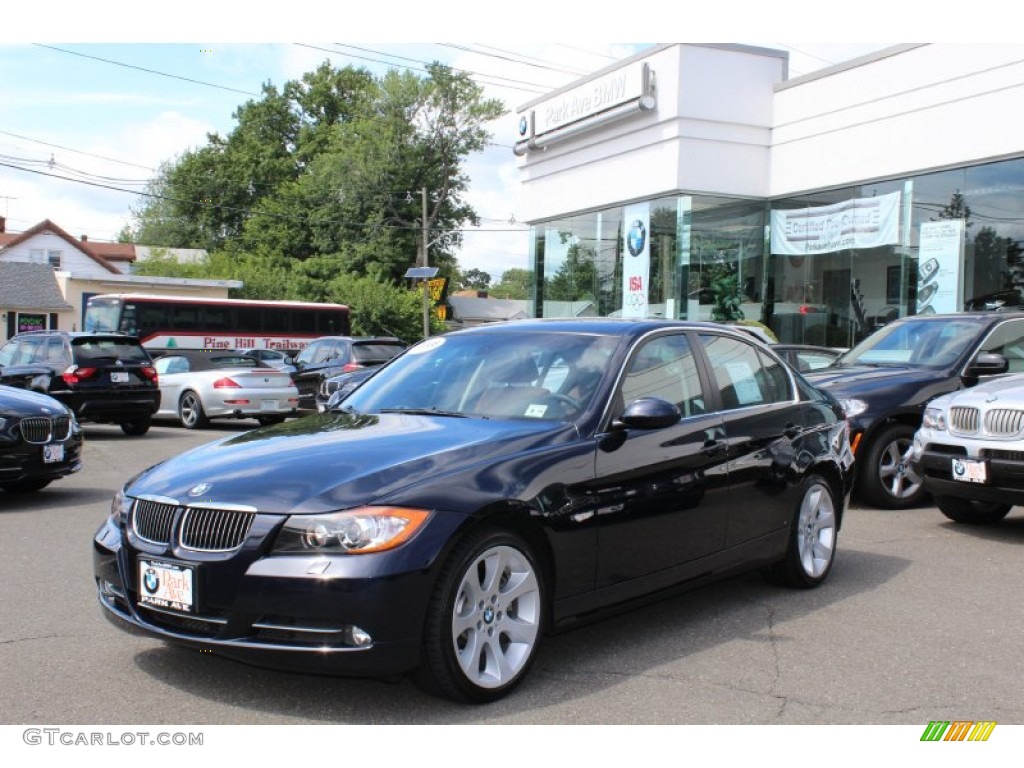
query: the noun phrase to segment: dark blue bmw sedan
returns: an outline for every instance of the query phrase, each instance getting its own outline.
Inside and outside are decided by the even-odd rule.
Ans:
[[[121,628],[259,665],[342,675],[380,676],[411,672],[427,690],[454,699],[483,702],[503,696],[523,680],[545,634],[673,587],[689,587],[743,570],[759,568],[773,582],[804,588],[820,585],[830,572],[850,483],[852,459],[841,409],[763,346],[720,325],[649,320],[590,319],[509,322],[434,337],[413,346],[331,411],[214,442],[153,467],[127,482],[94,540],[95,577],[103,613]]]

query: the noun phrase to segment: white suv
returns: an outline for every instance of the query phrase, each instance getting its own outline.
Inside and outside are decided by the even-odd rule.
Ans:
[[[941,511],[950,519],[960,523],[988,524],[1000,521],[1014,505],[1024,505],[1024,375],[1009,375],[992,379],[975,387],[951,393],[935,399],[926,408],[922,425],[915,435],[911,462]]]

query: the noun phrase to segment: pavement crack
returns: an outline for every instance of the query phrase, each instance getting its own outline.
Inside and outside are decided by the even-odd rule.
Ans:
[[[61,637],[59,634],[50,634],[46,635],[26,637],[22,638],[15,638],[8,640],[0,640],[0,645],[6,645],[27,642],[31,642],[39,640],[51,639]]]

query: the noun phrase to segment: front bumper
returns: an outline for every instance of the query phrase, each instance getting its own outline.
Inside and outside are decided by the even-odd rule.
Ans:
[[[946,496],[1014,505],[1024,505],[1024,447],[1019,443],[994,446],[990,443],[972,440],[951,440],[922,442],[920,438],[915,447],[911,463],[914,469],[923,479],[924,485],[928,492],[936,496]],[[956,479],[954,468],[954,459],[968,459],[984,463],[985,482],[970,482]]]
[[[127,544],[122,529],[108,520],[94,538],[93,562],[99,601],[106,618],[126,631],[218,654],[258,666],[282,670],[365,677],[386,676],[407,672],[418,666],[423,626],[434,580],[434,558],[427,556],[440,540],[437,535],[418,536],[411,551],[358,556],[278,555],[243,550],[231,559],[183,560],[172,555],[150,555]],[[138,558],[186,563],[195,568],[195,604],[193,613],[183,614],[139,604]]]
[[[80,456],[82,440],[79,432],[64,442],[64,461],[49,463],[43,461],[43,445],[0,440],[0,484],[25,480],[44,479],[57,479],[79,471],[83,468]]]

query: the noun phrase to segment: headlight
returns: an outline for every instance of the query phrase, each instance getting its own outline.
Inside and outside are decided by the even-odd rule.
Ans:
[[[925,411],[922,423],[924,428],[940,431],[946,431],[946,421],[944,412],[941,408],[928,407]]]
[[[112,500],[110,510],[110,522],[120,528],[127,522],[128,515],[134,500],[124,494],[124,486],[115,493],[115,495]]]
[[[364,554],[392,549],[407,541],[426,521],[430,513],[426,510],[391,507],[363,507],[343,512],[315,515],[297,515],[289,517],[275,542],[274,552],[281,553]]]
[[[838,399],[839,404],[842,408],[847,419],[853,418],[863,413],[868,409],[868,405],[865,401],[853,398]]]

